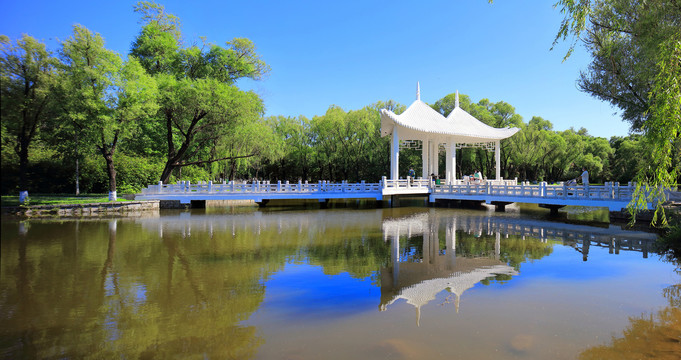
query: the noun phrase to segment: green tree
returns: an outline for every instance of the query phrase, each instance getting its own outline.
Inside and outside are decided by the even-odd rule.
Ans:
[[[157,91],[156,81],[149,77],[136,59],[130,58],[124,63],[120,56],[104,47],[104,38],[79,25],[75,25],[72,37],[63,42],[61,53],[64,65],[63,74],[59,81],[59,90],[66,127],[71,126],[82,135],[84,142],[92,144],[105,160],[110,192],[115,199],[116,192],[116,172],[114,164],[114,156],[119,142],[140,122],[157,109],[156,101]]]
[[[2,58],[0,58],[0,73],[1,81],[0,94],[3,140],[5,135],[11,137],[12,147],[19,160],[19,185],[23,187],[27,186],[27,171],[29,163],[29,150],[32,143],[37,137],[41,126],[54,115],[53,97],[50,89],[55,79],[58,60],[46,49],[45,45],[32,37],[25,34],[13,45],[8,37],[0,35],[0,44],[2,48]]]
[[[171,174],[176,168],[192,165],[200,165],[244,156],[248,157],[257,155],[249,148],[246,154],[226,156],[219,156],[218,148],[210,149],[205,148],[221,143],[222,138],[229,135],[236,135],[239,126],[247,126],[251,123],[258,120],[263,110],[262,102],[255,93],[241,91],[235,86],[226,84],[214,79],[179,79],[163,74],[156,76],[161,94],[160,106],[166,128],[167,160],[161,175],[161,181],[168,182]],[[211,154],[198,160],[198,155]]]
[[[179,18],[165,12],[164,6],[151,2],[141,1],[134,10],[142,15],[142,28],[132,47],[131,54],[138,58],[147,71],[158,79],[160,93],[160,108],[156,116],[159,123],[164,129],[166,146],[166,163],[161,175],[161,181],[168,182],[173,171],[184,166],[203,165],[225,160],[232,160],[255,156],[259,152],[251,148],[242,148],[243,153],[219,152],[233,148],[221,146],[223,138],[246,133],[238,126],[252,127],[263,113],[263,103],[255,93],[242,91],[235,86],[235,81],[242,78],[261,79],[269,72],[269,67],[256,53],[254,44],[248,39],[236,38],[226,43],[226,47],[204,42],[201,46],[182,47]],[[257,136],[257,132],[250,131],[248,136]]]
[[[626,183],[633,180],[640,169],[646,161],[646,150],[643,146],[640,135],[630,135],[626,137],[611,137],[610,144],[613,149],[613,153],[611,157],[610,164],[611,169],[610,171],[612,180],[622,183]]]
[[[609,102],[622,110],[623,119],[630,122],[633,130],[640,131],[643,123],[651,116],[648,110],[652,104],[649,95],[653,84],[652,80],[659,71],[657,65],[663,55],[660,45],[669,39],[677,37],[681,31],[681,8],[678,1],[655,0],[645,1],[615,0],[561,0],[555,5],[560,6],[565,16],[554,43],[572,36],[574,41],[567,56],[580,38],[592,56],[592,62],[586,71],[581,74],[578,84],[582,90],[596,97]]]
[[[665,193],[668,188],[677,183],[681,174],[681,165],[676,160],[681,151],[681,29],[678,34],[659,46],[662,48],[662,59],[657,66],[658,72],[655,77],[653,87],[648,97],[653,101],[649,111],[649,120],[643,125],[645,142],[652,151],[650,166],[642,167],[637,176],[638,182],[635,196],[636,208],[641,208],[648,202],[657,200],[659,204],[656,208],[653,224],[660,221],[662,225],[667,225],[667,220],[661,203],[666,200]]]
[[[679,86],[681,49],[681,5],[678,0],[658,0],[640,1],[618,0],[559,0],[557,4],[565,15],[554,44],[571,36],[573,40],[568,56],[580,38],[592,55],[592,62],[587,71],[581,74],[579,85],[581,89],[620,108],[624,120],[631,122],[632,130],[642,132],[652,151],[650,165],[641,169],[637,175],[638,185],[636,200],[630,208],[634,212],[652,200],[657,200],[656,216],[664,225],[666,221],[661,205],[664,200],[664,190],[679,180],[679,164],[673,160],[678,157],[679,141],[681,90]]]
[[[509,158],[509,171],[518,175],[518,178],[524,181],[542,179],[546,179],[547,174],[550,170],[543,166],[550,159],[554,156],[554,152],[559,152],[561,147],[551,142],[551,136],[555,134],[551,131],[552,125],[549,121],[539,117],[533,117],[527,125],[521,123],[519,127],[522,130],[507,140],[508,144],[507,150]]]
[[[309,120],[303,116],[295,118],[291,117],[278,116],[268,118],[267,120],[279,140],[283,142],[283,155],[276,161],[266,162],[266,172],[271,179],[285,180],[287,179],[292,180],[299,178],[302,180],[312,180],[313,172],[313,163],[315,156],[315,150],[312,144],[312,134]]]
[[[338,106],[331,106],[323,116],[315,116],[311,122],[317,165],[320,170],[321,178],[338,181],[344,180],[353,181],[367,180],[372,181],[377,181],[387,172],[386,160],[388,146],[387,139],[380,137],[380,114],[376,104],[361,109],[346,112]],[[393,102],[389,105],[399,108],[399,104]]]

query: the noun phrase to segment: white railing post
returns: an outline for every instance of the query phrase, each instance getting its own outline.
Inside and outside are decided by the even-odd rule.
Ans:
[[[605,185],[606,190],[607,194],[607,198],[612,199],[614,199],[613,185],[612,182],[606,182]]]
[[[615,199],[619,199],[620,197],[620,193],[619,186],[620,186],[619,182],[615,182],[614,193]]]
[[[231,191],[233,194],[235,190],[235,182],[236,181],[232,180],[228,183],[230,183],[231,188],[230,192]]]
[[[540,191],[539,196],[541,197],[545,197],[546,195],[546,182],[542,181],[541,183],[540,181]]]
[[[563,182],[563,196],[562,196],[564,199],[568,197],[568,187],[566,183],[567,182]]]
[[[163,191],[163,183],[164,182],[160,181],[158,183],[158,192],[160,195]]]
[[[386,177],[387,176],[382,176],[381,182],[382,186],[383,189],[387,188]]]
[[[210,193],[214,192],[213,191],[212,187],[213,183],[212,181],[209,181],[208,186],[208,192]]]
[[[277,185],[277,192],[281,192],[281,182],[282,181],[278,180]]]
[[[190,181],[186,181],[185,184],[185,192],[190,192],[191,181],[190,183]]]
[[[636,182],[632,182],[632,185],[630,186],[629,193],[629,197],[633,199],[633,197],[636,187]],[[647,191],[646,194],[647,196]]]

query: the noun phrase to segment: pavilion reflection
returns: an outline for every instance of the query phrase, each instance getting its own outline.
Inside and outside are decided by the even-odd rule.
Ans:
[[[441,219],[432,213],[423,213],[405,218],[388,219],[383,222],[384,241],[391,241],[391,260],[392,268],[381,269],[381,301],[380,308],[382,312],[397,300],[402,299],[416,308],[417,324],[420,324],[420,308],[434,300],[439,293],[446,290],[455,296],[454,302],[457,313],[459,312],[460,298],[464,292],[484,280],[503,275],[511,276],[519,274],[514,268],[500,260],[501,234],[497,232],[493,252],[480,256],[472,257],[456,256],[457,232],[457,218]],[[409,239],[415,237],[422,237],[422,247],[419,259],[408,247],[403,251],[399,240],[405,237]],[[440,249],[440,221],[445,222],[445,248]],[[482,228],[474,230],[481,232]]]

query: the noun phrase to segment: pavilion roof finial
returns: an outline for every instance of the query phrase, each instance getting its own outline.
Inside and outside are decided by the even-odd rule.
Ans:
[[[459,94],[458,90],[456,90],[455,101],[455,108],[458,108],[459,106]]]
[[[420,100],[420,84],[417,80],[417,87],[416,100]]]

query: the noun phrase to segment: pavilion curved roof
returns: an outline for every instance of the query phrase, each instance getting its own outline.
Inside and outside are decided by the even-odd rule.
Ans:
[[[381,135],[385,136],[391,133],[395,124],[411,130],[419,132],[457,137],[461,140],[478,141],[484,141],[499,140],[507,138],[513,135],[521,129],[515,127],[497,128],[492,127],[480,121],[459,107],[458,100],[458,91],[457,93],[455,109],[446,118],[441,114],[422,101],[417,93],[417,98],[407,109],[404,113],[398,115],[387,109],[381,109]]]

